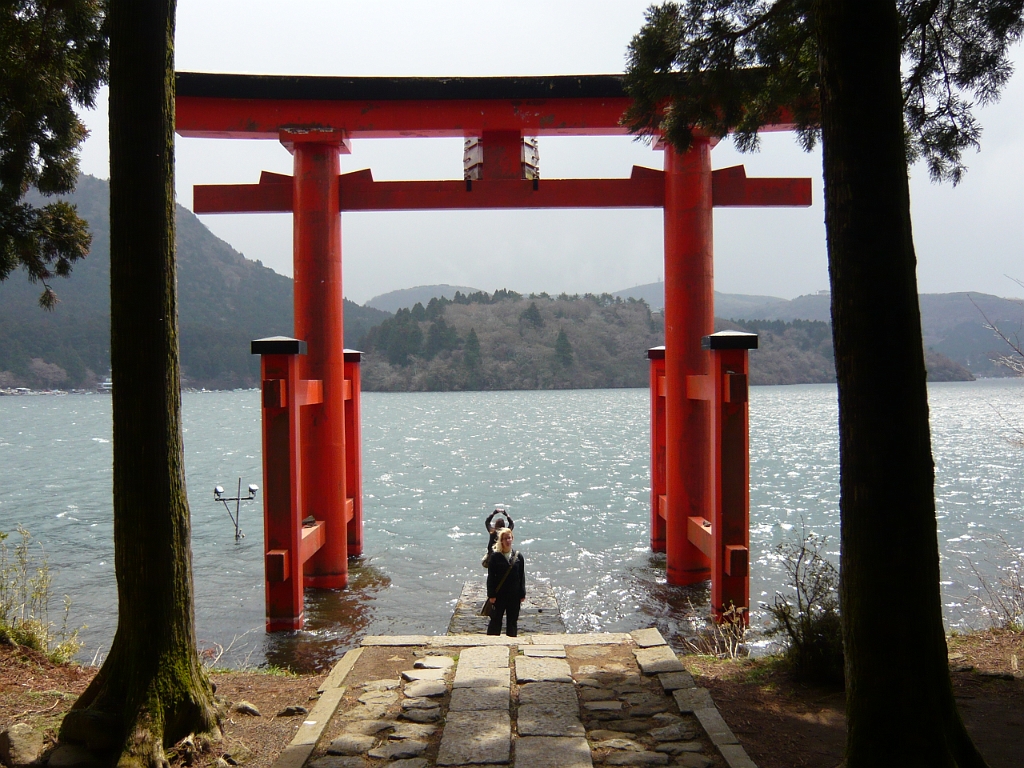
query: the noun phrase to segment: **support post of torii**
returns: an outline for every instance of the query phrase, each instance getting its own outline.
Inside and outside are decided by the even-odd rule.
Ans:
[[[294,155],[294,210],[293,215],[295,336],[306,341],[308,353],[300,359],[300,378],[322,380],[323,398],[321,404],[303,409],[301,416],[301,483],[305,513],[324,522],[324,544],[305,567],[304,582],[309,587],[341,588],[347,586],[347,512],[345,430],[345,397],[341,228],[337,178],[340,172],[339,154],[345,145],[340,131],[282,131],[281,142]]]

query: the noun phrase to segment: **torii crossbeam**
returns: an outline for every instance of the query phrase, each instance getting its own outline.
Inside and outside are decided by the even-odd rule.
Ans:
[[[340,212],[369,211],[531,208],[664,208],[665,237],[665,486],[652,511],[652,548],[667,552],[668,582],[687,585],[711,576],[706,531],[688,536],[689,518],[716,519],[711,511],[722,486],[722,462],[714,460],[710,400],[687,398],[687,378],[710,375],[711,353],[700,342],[713,332],[712,208],[716,206],[808,206],[811,202],[810,179],[748,179],[741,166],[711,171],[711,138],[699,137],[684,155],[665,145],[665,171],[634,167],[628,179],[540,179],[524,174],[523,137],[626,135],[620,119],[629,103],[619,75],[536,77],[425,78],[290,77],[177,73],[177,132],[184,137],[278,140],[294,155],[294,175],[263,173],[258,184],[195,187],[195,213],[292,212],[294,219],[295,336],[308,345],[308,354],[299,358],[298,380],[322,382],[322,402],[312,402],[301,411],[300,513],[323,521],[325,543],[304,572],[307,586],[344,586],[347,580],[345,503],[353,483],[347,481],[343,401],[344,396]],[[481,140],[483,156],[479,177],[461,180],[377,182],[368,170],[341,174],[339,155],[347,153],[353,139],[457,136]],[[729,562],[744,563],[745,547],[732,542]],[[727,472],[727,483],[749,483],[746,473]],[[297,606],[291,624],[301,626],[301,606]],[[777,125],[769,130],[789,130],[793,126]]]

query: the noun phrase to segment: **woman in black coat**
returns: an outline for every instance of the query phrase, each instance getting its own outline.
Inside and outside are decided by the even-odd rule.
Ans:
[[[521,604],[525,599],[525,566],[522,554],[512,549],[513,534],[510,529],[505,528],[497,530],[497,542],[489,562],[487,584],[488,599],[493,604],[493,608],[487,630],[487,635],[500,635],[503,614],[507,614],[506,635],[510,637],[516,637],[518,633],[517,625]]]

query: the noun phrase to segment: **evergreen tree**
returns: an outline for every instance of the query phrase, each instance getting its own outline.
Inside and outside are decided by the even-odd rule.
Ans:
[[[438,317],[428,328],[426,340],[424,347],[424,357],[429,360],[441,352],[457,349],[459,345],[459,336],[455,329],[447,324],[443,317]]]
[[[755,149],[760,126],[793,120],[805,148],[822,138],[827,238],[839,401],[841,512],[841,596],[847,684],[847,768],[886,766],[984,766],[962,723],[952,695],[939,592],[939,566],[925,372],[909,202],[908,161],[924,159],[933,178],[959,181],[963,173],[962,150],[978,144],[980,130],[972,116],[973,98],[982,104],[995,98],[1011,72],[1006,50],[1024,31],[1023,0],[932,0],[773,0],[695,0],[649,8],[644,27],[630,44],[626,86],[635,101],[626,118],[632,132],[663,135],[679,152],[687,150],[697,135],[721,137],[733,129],[740,148]],[[898,584],[900,609],[896,620],[877,603]]]
[[[480,344],[475,328],[471,328],[468,334],[465,342],[463,351],[465,364],[472,372],[480,369],[482,358]]]
[[[111,323],[114,554],[118,593],[118,624],[111,648],[99,672],[62,722],[60,740],[84,744],[96,753],[100,765],[151,768],[168,765],[163,750],[191,733],[220,734],[212,687],[197,656],[190,543],[190,518],[185,486],[178,355],[173,165],[174,153],[174,1],[110,0],[110,11]]]
[[[78,176],[78,148],[88,133],[73,107],[92,108],[97,90],[106,81],[108,52],[105,25],[105,3],[101,0],[11,0],[0,5],[0,281],[6,280],[18,266],[25,270],[30,281],[43,284],[39,305],[52,310],[58,300],[49,282],[54,276],[68,277],[75,262],[87,255],[92,238],[74,206],[60,200],[37,209],[23,200],[31,186],[46,196],[73,192]]]
[[[544,321],[535,302],[531,301],[529,307],[520,314],[520,322],[527,324],[538,330],[544,327]]]
[[[554,356],[556,363],[561,367],[567,369],[573,365],[573,352],[572,348],[564,329],[560,329],[555,343]]]
[[[389,361],[392,365],[408,365],[410,356],[419,354],[424,336],[418,322],[413,319],[411,312],[407,309],[400,309],[395,316],[380,325],[375,335],[376,347],[386,353]]]

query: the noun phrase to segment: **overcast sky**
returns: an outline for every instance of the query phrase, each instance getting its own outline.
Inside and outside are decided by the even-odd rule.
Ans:
[[[641,26],[647,2],[634,0],[520,0],[516,3],[403,0],[344,1],[178,0],[176,64],[179,71],[366,76],[463,76],[621,73],[629,40]],[[345,296],[360,303],[390,290],[435,283],[466,285],[490,291],[503,287],[523,292],[598,292],[618,290],[663,278],[661,211],[551,211],[344,213],[342,228]],[[1011,297],[1024,294],[1007,276],[1024,278],[1024,130],[1024,73],[1014,77],[999,103],[978,112],[985,129],[981,153],[968,155],[970,171],[959,187],[932,185],[923,166],[913,167],[911,184],[920,291],[926,292],[978,291]],[[743,163],[749,176],[810,176],[815,204],[809,209],[715,209],[715,282],[717,291],[792,297],[827,288],[820,153],[802,153],[789,133],[766,136],[760,154],[740,155],[726,140],[711,153],[715,169]],[[278,142],[177,139],[177,201],[191,209],[194,184],[255,183],[261,170],[291,173],[291,156]],[[462,178],[462,140],[354,140],[352,155],[342,155],[342,171],[372,168],[376,180]],[[633,164],[662,168],[663,155],[627,138],[544,138],[539,142],[542,178],[627,177]],[[238,250],[284,274],[292,274],[290,214],[202,215],[203,223]],[[83,149],[82,171],[103,178],[109,177],[105,92],[96,110],[85,115],[91,134]]]

